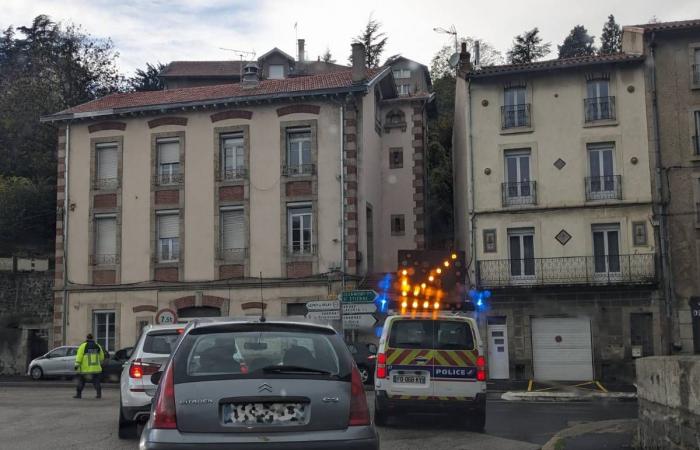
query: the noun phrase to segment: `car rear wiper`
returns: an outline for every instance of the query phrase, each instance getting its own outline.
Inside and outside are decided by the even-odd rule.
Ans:
[[[268,373],[313,373],[325,375],[331,375],[331,372],[320,369],[311,368],[307,367],[292,365],[268,365],[259,370]]]

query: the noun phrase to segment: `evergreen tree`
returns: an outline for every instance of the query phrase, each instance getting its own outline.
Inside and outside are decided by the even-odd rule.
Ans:
[[[562,45],[558,46],[559,54],[558,59],[594,55],[596,51],[594,44],[594,37],[588,34],[588,32],[584,26],[580,25],[576,25],[565,39]]]
[[[167,66],[159,62],[155,64],[147,63],[146,68],[144,69],[137,69],[135,76],[130,79],[129,83],[132,89],[136,91],[155,91],[164,89],[164,85],[158,74]]]
[[[385,33],[381,31],[382,24],[370,15],[369,19],[365,27],[364,31],[353,39],[353,43],[360,43],[364,45],[365,49],[366,63],[367,67],[374,68],[378,67],[380,64],[380,58],[388,39]],[[352,64],[352,54],[349,59]]]
[[[321,57],[321,60],[326,63],[334,63],[337,61],[334,59],[333,58],[329,48],[327,47],[324,53]]]
[[[613,15],[611,14],[608,19],[603,28],[601,36],[601,45],[599,50],[599,54],[604,55],[618,53],[621,51],[622,45],[622,34],[621,27],[617,24]]]
[[[542,39],[539,35],[539,29],[536,27],[531,30],[526,31],[519,35],[515,36],[512,47],[507,53],[508,62],[511,64],[523,64],[532,62],[545,56],[550,53],[551,43],[542,43]]]

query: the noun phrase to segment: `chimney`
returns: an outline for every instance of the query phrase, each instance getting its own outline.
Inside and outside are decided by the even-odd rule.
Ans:
[[[258,65],[254,62],[250,62],[244,66],[243,71],[243,78],[241,83],[243,88],[251,88],[257,86],[259,81],[259,70]]]
[[[644,37],[644,28],[628,26],[623,28],[622,45],[622,52],[633,55],[642,55],[644,52],[643,35]]]
[[[477,39],[474,43],[474,64],[476,68],[480,67],[480,43]]]
[[[304,62],[305,41],[304,39],[297,39],[298,49],[298,62]]]
[[[366,78],[366,58],[364,45],[361,43],[352,43],[352,83],[358,83],[364,81]]]
[[[467,50],[467,46],[466,42],[461,42],[461,50],[459,54],[459,58],[457,66],[457,71],[458,75],[463,76],[472,70],[470,59],[471,55]]]

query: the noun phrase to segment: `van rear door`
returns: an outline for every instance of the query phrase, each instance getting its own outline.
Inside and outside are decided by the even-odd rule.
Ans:
[[[434,360],[433,375],[433,396],[445,400],[453,399],[462,400],[475,397],[480,390],[477,380],[477,359],[478,353],[476,336],[469,321],[457,319],[440,319],[434,321],[434,347],[433,356]]]
[[[413,398],[428,399],[433,393],[432,383],[433,363],[432,353],[434,328],[433,320],[428,319],[417,319],[400,317],[392,321],[385,353],[388,377],[387,384],[387,390],[390,396],[408,399]]]

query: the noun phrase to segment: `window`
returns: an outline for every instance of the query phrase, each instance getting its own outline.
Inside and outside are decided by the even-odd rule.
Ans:
[[[226,260],[241,257],[245,255],[245,217],[243,208],[222,208],[220,212],[220,225],[221,259]]]
[[[397,215],[391,215],[391,234],[394,236],[403,236],[405,233],[405,217],[402,213]]]
[[[700,111],[694,111],[694,135],[692,136],[693,144],[693,152],[695,156],[700,156]]]
[[[483,249],[484,253],[493,253],[497,252],[497,234],[495,229],[490,229],[486,230],[483,230]]]
[[[585,108],[585,121],[588,122],[602,120],[614,119],[614,97],[610,96],[609,91],[609,81],[606,79],[595,79],[587,81],[587,97],[584,102]]]
[[[157,141],[158,174],[158,185],[178,184],[182,180],[180,172],[180,142],[176,139],[168,139]]]
[[[180,337],[178,330],[165,330],[161,331],[150,332],[145,338],[142,351],[145,353],[165,355],[170,355]]]
[[[307,312],[306,303],[287,303],[286,306],[286,316],[299,316],[304,317]]]
[[[398,94],[400,96],[407,96],[411,94],[411,85],[409,84],[399,84],[398,86],[397,84]]]
[[[474,350],[474,340],[471,327],[468,323],[461,321],[436,321],[435,326],[435,349],[442,350]]]
[[[620,273],[619,242],[619,224],[611,225],[598,225],[593,227],[594,265],[595,274]]]
[[[389,151],[389,168],[392,169],[403,168],[403,148],[391,148]]]
[[[291,254],[313,254],[312,233],[312,209],[310,205],[288,207],[288,249]]]
[[[411,70],[407,69],[398,69],[393,71],[394,78],[397,79],[403,79],[410,78],[411,76]]]
[[[271,79],[283,79],[284,77],[284,66],[282,65],[270,65],[268,70],[269,74],[268,78]]]
[[[176,262],[179,258],[179,214],[176,212],[164,212],[157,214],[157,241],[158,247],[157,252],[158,262]]]
[[[692,67],[693,71],[693,83],[700,83],[700,48],[696,48],[695,50],[694,48],[694,62]]]
[[[220,139],[220,150],[221,154],[220,158],[221,170],[221,180],[231,180],[244,177],[246,172],[245,161],[245,153],[244,138],[240,133],[233,135],[223,135]]]
[[[286,175],[290,176],[297,175],[307,175],[313,173],[313,168],[311,150],[311,131],[307,128],[302,129],[289,129],[287,132],[287,168]]]
[[[115,189],[118,185],[118,147],[116,143],[97,144],[95,153],[96,161],[96,176],[95,189]]]
[[[508,230],[510,270],[511,277],[521,278],[534,277],[535,273],[534,248],[534,229],[526,228],[528,229],[512,229]]]
[[[504,188],[505,197],[504,198],[504,205],[521,204],[532,203],[532,198],[533,194],[532,190],[533,186],[530,180],[530,149],[524,149],[522,150],[514,150],[505,152],[505,176],[506,180]]]
[[[49,354],[51,358],[65,357],[67,354],[68,347],[60,347],[48,353],[48,356]]]
[[[518,86],[516,87],[509,87],[504,89],[504,103],[502,121],[502,127],[503,129],[520,127],[529,126],[529,109],[526,100],[526,87],[522,86]]]
[[[633,242],[635,246],[643,246],[647,245],[647,231],[646,222],[641,221],[632,223],[633,231]]]
[[[66,356],[71,357],[71,356],[74,357],[77,355],[77,350],[79,350],[75,347],[69,347],[66,352]]]
[[[104,351],[110,352],[115,350],[115,311],[94,311],[93,314],[92,321],[93,335],[97,343],[102,347]]]
[[[94,259],[93,263],[97,265],[106,264],[117,264],[117,227],[115,215],[95,215],[95,244]]]
[[[613,199],[620,198],[621,194],[620,183],[620,177],[615,175],[614,152],[614,145],[611,143],[588,145],[589,167],[589,176],[586,184],[588,200]]]

